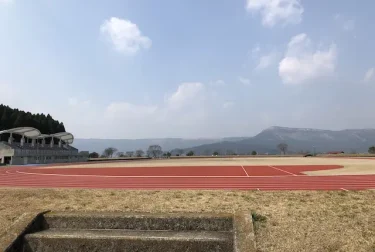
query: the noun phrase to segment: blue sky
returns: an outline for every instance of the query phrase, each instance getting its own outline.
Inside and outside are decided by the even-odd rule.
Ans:
[[[371,28],[375,18],[371,12],[375,7],[375,2],[371,0],[356,1],[258,0],[173,1],[127,0],[90,1],[90,5],[82,1],[68,0],[0,0],[0,102],[28,111],[49,113],[55,118],[65,123],[66,129],[79,138],[215,137],[236,136],[252,136],[267,127],[275,125],[283,126],[333,129],[356,128],[374,128],[375,66],[374,33]]]

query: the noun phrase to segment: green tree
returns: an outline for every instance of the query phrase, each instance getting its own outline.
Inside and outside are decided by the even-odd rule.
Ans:
[[[280,150],[281,154],[285,155],[288,149],[288,145],[285,143],[281,143],[277,145],[277,148]]]
[[[8,127],[8,120],[7,113],[7,109],[8,108],[4,107],[2,115],[0,121],[0,125],[2,128],[3,129],[7,129]]]
[[[144,155],[144,151],[140,149],[138,151],[137,149],[135,153],[136,157],[142,157]]]
[[[156,158],[161,156],[163,153],[162,149],[160,145],[153,145],[149,146],[149,147],[147,151],[147,155],[150,157]]]
[[[370,148],[369,146],[368,153],[373,154],[375,154],[375,146],[371,146]]]
[[[124,154],[128,157],[133,157],[134,155],[134,151],[128,151]]]
[[[257,152],[256,151],[252,151],[251,154],[252,155],[257,155]]]
[[[100,155],[96,152],[92,152],[89,154],[89,158],[98,158],[99,156]]]
[[[33,127],[38,129],[44,134],[48,134],[60,132],[65,132],[65,128],[63,123],[58,121],[54,120],[51,115],[46,116],[43,114],[34,114],[20,110],[11,108],[0,103],[0,130],[10,129],[17,127]],[[5,141],[4,136],[1,136],[1,139]]]
[[[116,153],[117,157],[125,157],[126,155],[125,156],[124,152],[118,152]]]
[[[185,155],[188,156],[194,156],[194,152],[192,150],[190,151]]]
[[[184,150],[182,149],[176,149],[172,152],[175,152],[177,157],[178,156],[179,156],[183,154],[184,152]]]
[[[218,156],[219,154],[219,152],[218,151],[214,151],[213,154],[214,156]]]
[[[113,155],[117,152],[117,149],[113,147],[110,147],[106,148],[103,152],[103,156],[106,157],[110,158],[114,156]]]
[[[15,122],[14,123],[14,127],[21,127],[25,125],[24,123],[25,121],[25,117],[24,113],[20,112],[22,113],[19,113]]]

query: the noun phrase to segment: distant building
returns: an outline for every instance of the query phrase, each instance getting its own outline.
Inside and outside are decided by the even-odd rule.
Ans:
[[[8,141],[4,141],[0,142],[0,164],[18,165],[37,164],[59,163],[76,162],[88,161],[88,152],[80,152],[75,148],[70,145],[74,142],[74,137],[71,133],[63,132],[49,135],[41,134],[39,130],[31,127],[21,127],[7,130],[0,131],[0,135],[5,134],[9,135]],[[15,141],[14,135],[18,136],[19,142]],[[57,139],[58,144],[55,143]]]

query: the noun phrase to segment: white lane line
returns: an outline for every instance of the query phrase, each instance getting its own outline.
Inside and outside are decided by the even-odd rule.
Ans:
[[[344,191],[350,191],[344,188],[339,188]]]
[[[294,176],[299,176],[295,174],[281,169],[270,165],[267,166],[272,168],[283,172]]]
[[[249,176],[245,169],[243,165],[241,165],[241,166],[247,177],[249,177]]]

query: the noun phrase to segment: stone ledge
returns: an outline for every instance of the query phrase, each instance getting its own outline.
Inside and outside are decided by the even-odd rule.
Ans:
[[[73,217],[74,219],[81,217],[91,219],[91,223],[95,223],[95,218],[99,218],[99,221],[106,217],[112,219],[111,222],[117,217],[124,219],[131,218],[145,218],[147,221],[153,218],[160,221],[165,221],[170,224],[170,217],[173,223],[178,226],[178,221],[191,218],[194,220],[193,224],[198,223],[198,229],[203,226],[199,224],[199,218],[206,219],[209,228],[215,227],[215,221],[228,222],[222,226],[220,225],[214,228],[209,231],[224,231],[232,233],[234,242],[233,247],[233,251],[238,252],[256,252],[256,246],[252,218],[250,212],[238,212],[234,214],[212,213],[174,213],[170,214],[166,213],[132,213],[110,212],[52,212],[47,211],[39,213],[25,213],[11,225],[9,229],[0,234],[0,251],[11,252],[22,251],[25,234],[38,234],[37,232],[49,229],[48,218],[57,218],[63,216],[67,218]],[[195,231],[189,225],[187,230],[182,223],[177,230]],[[220,230],[220,226],[225,228]],[[132,230],[140,230],[136,228]],[[143,246],[141,242],[139,245]]]
[[[13,223],[7,230],[3,231],[0,235],[0,251],[14,252],[23,251],[19,248],[22,248],[23,238],[25,234],[40,231],[45,229],[43,215],[50,211],[44,211],[42,212],[27,212],[23,214],[15,221]]]

